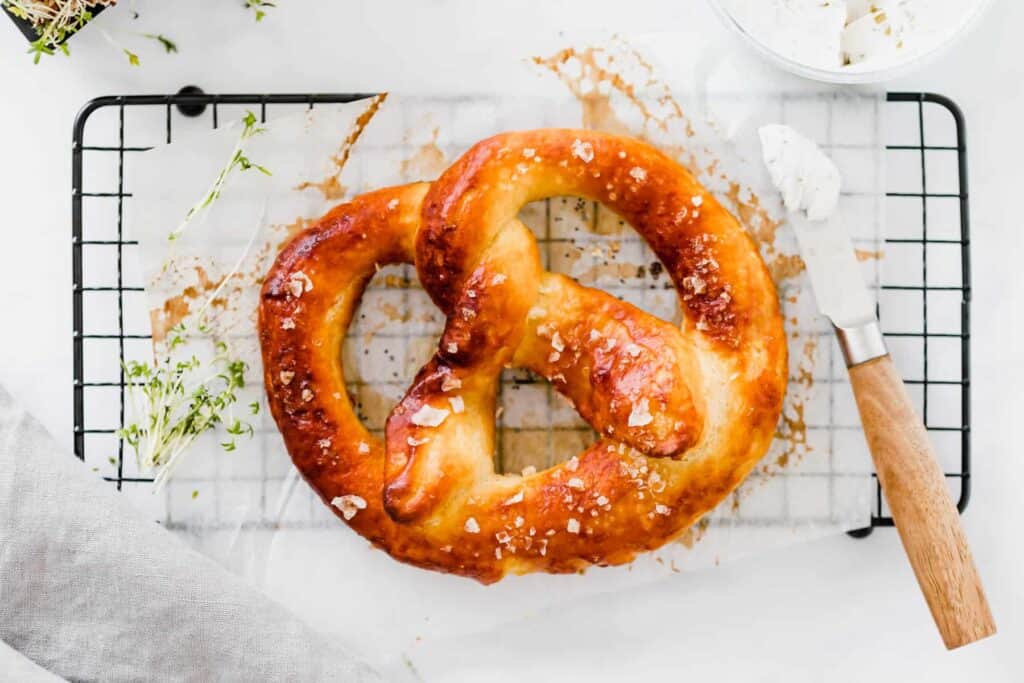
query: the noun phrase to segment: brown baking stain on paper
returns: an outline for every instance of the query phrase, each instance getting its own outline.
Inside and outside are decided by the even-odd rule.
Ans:
[[[340,176],[346,165],[353,147],[360,137],[387,97],[387,93],[383,93],[370,99],[366,109],[358,116],[336,153],[331,157],[332,171],[327,177],[320,181],[305,181],[294,187],[300,191],[311,189],[316,189],[322,194],[325,200],[332,201],[344,198],[348,189],[340,183]]]
[[[692,549],[696,543],[700,541],[705,535],[710,523],[709,519],[705,517],[689,527],[677,538],[677,542],[688,549]]]
[[[180,294],[166,299],[161,307],[151,309],[150,316],[154,344],[165,340],[169,332],[182,323],[191,311],[191,305],[206,294],[217,289],[223,281],[223,277],[213,281],[209,276],[203,266],[193,266],[196,276],[196,284],[184,288]],[[226,305],[226,300],[221,296],[209,302],[211,306],[222,308]]]
[[[884,251],[880,250],[866,250],[857,248],[859,249],[855,249],[855,254],[858,261],[862,262],[870,260],[881,260],[884,256]]]
[[[430,140],[419,147],[412,156],[401,163],[401,175],[411,180],[432,180],[445,170],[448,164],[445,154],[438,144],[440,129],[436,126],[432,132]]]

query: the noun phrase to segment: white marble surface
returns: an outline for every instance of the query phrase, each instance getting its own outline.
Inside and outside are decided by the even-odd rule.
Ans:
[[[973,236],[973,410],[974,494],[964,521],[1001,631],[995,638],[951,654],[943,652],[894,532],[883,530],[864,541],[834,538],[711,571],[673,578],[637,591],[576,604],[453,647],[435,643],[416,657],[426,680],[626,680],[655,677],[780,681],[859,680],[1008,681],[1024,678],[1024,590],[1021,579],[1024,470],[1013,427],[1022,409],[1021,306],[1024,301],[1018,209],[1022,185],[1024,66],[1017,60],[1024,4],[998,0],[978,27],[949,54],[891,85],[890,89],[931,90],[954,97],[968,119]],[[469,0],[354,0],[333,3],[285,0],[258,26],[232,0],[138,0],[139,21],[129,22],[127,6],[106,13],[72,43],[75,57],[50,59],[35,68],[24,54],[22,37],[5,21],[0,22],[0,184],[5,190],[0,216],[4,240],[0,253],[0,381],[36,413],[63,443],[71,443],[70,244],[70,128],[75,112],[86,100],[101,94],[175,91],[185,83],[198,83],[211,92],[234,92],[470,89],[488,85],[499,71],[490,66],[529,54],[542,30],[641,32],[676,31],[680,42],[692,31],[724,31],[696,1],[539,0],[498,3]],[[166,57],[128,32],[163,32],[177,40],[182,53]],[[101,28],[138,49],[144,65],[133,69],[103,37]]]

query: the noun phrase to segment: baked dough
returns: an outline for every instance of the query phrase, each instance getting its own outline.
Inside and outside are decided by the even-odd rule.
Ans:
[[[294,463],[313,488],[356,531],[400,561],[492,582],[509,573],[576,572],[589,565],[619,565],[678,536],[733,491],[769,448],[786,388],[787,348],[776,291],[756,247],[740,223],[678,163],[651,146],[632,138],[585,130],[545,129],[501,134],[476,144],[434,181],[372,191],[334,209],[284,247],[266,278],[260,304],[260,331],[268,402]],[[346,390],[340,348],[362,292],[379,266],[414,262],[424,289],[448,318],[439,346],[388,418],[384,442],[374,438],[358,420]],[[526,203],[553,196],[581,196],[601,203],[632,225],[658,256],[679,292],[684,318],[680,329],[609,295],[544,270],[534,237],[515,217]],[[558,465],[526,476],[494,472],[495,398],[501,371],[508,366],[527,368],[549,380],[603,437],[590,448]]]

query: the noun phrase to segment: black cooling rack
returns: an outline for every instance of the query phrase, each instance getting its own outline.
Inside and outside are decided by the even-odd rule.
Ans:
[[[898,210],[887,217],[886,250],[900,250],[910,264],[895,282],[881,281],[879,311],[889,345],[902,345],[921,363],[915,374],[903,378],[913,391],[920,391],[919,404],[931,437],[937,441],[952,494],[960,511],[965,510],[970,494],[969,309],[969,223],[965,135],[962,112],[949,98],[929,93],[889,93],[886,113],[903,120],[902,138],[886,146],[887,187],[886,202]],[[171,143],[176,126],[211,125],[217,129],[224,108],[249,107],[266,122],[268,111],[349,102],[369,96],[365,94],[208,95],[193,87],[172,95],[102,97],[88,102],[74,121],[72,158],[73,380],[74,453],[89,465],[110,459],[110,469],[102,477],[121,490],[124,486],[152,481],[125,473],[125,448],[115,435],[125,416],[125,380],[123,372],[115,382],[86,375],[86,353],[105,355],[119,365],[129,345],[150,343],[146,324],[127,320],[134,298],[144,296],[143,288],[125,275],[129,263],[137,256],[138,243],[124,238],[124,221],[132,196],[125,184],[134,156],[160,143]],[[125,120],[143,111],[149,118],[162,117],[161,138],[136,142]],[[942,391],[959,407],[959,417],[936,419],[928,413],[931,392]],[[116,281],[99,287],[84,280],[84,264],[93,259],[116,271]],[[84,168],[105,163],[116,177],[115,187],[86,188]],[[874,526],[893,526],[877,485],[870,526],[850,533],[856,537],[867,535]],[[116,314],[92,321],[92,297],[106,297]],[[961,366],[954,372],[929,360],[940,346],[946,359],[957,350]],[[86,126],[100,116],[106,117],[107,138],[86,140]],[[84,217],[96,205],[105,217],[99,235],[85,228]],[[945,167],[946,185],[953,174],[952,186],[935,187],[935,169]],[[118,412],[98,419],[100,401]],[[950,256],[959,266],[958,277],[949,277]]]

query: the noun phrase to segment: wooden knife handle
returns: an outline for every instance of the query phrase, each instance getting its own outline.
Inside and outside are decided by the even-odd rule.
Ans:
[[[955,507],[947,489],[944,476],[930,446],[925,427],[915,411],[890,356],[886,355],[849,368],[852,385],[867,440],[882,488],[901,539],[925,598],[947,648],[953,649],[994,634],[996,628]]]

